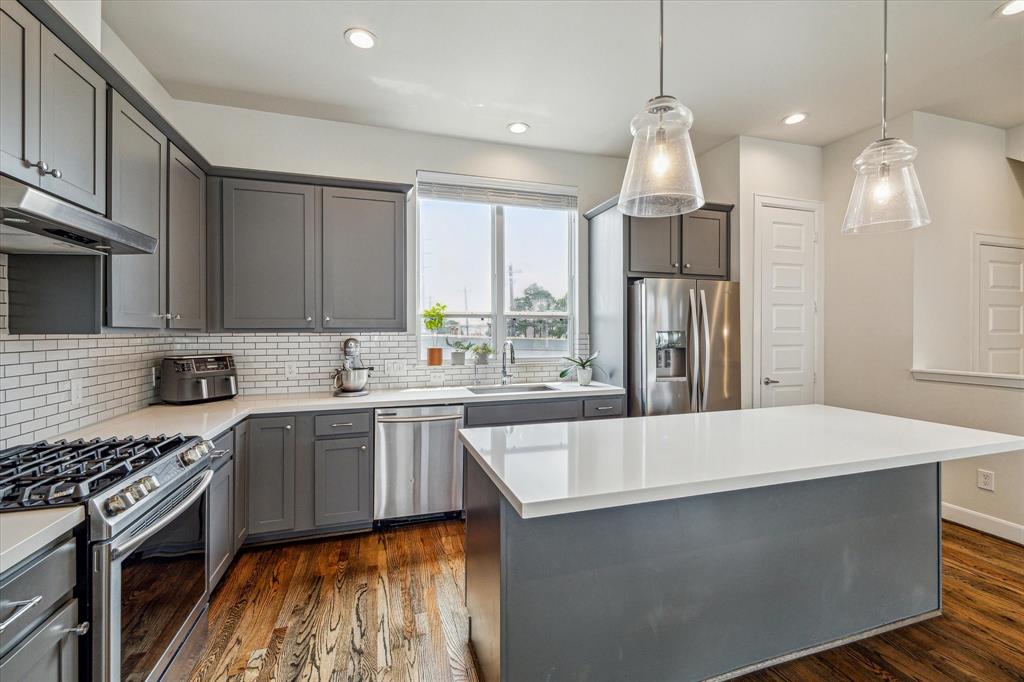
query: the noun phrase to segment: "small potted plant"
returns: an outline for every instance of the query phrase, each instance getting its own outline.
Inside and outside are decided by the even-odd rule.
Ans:
[[[484,342],[473,347],[476,363],[478,365],[488,365],[490,355],[494,353],[494,350],[488,343]]]
[[[424,327],[429,332],[434,333],[434,345],[427,348],[427,358],[429,366],[440,366],[443,361],[443,349],[437,343],[437,334],[444,328],[445,314],[447,306],[439,302],[425,309],[422,314]]]
[[[446,344],[453,349],[451,352],[451,364],[460,366],[465,364],[466,353],[473,350],[473,344],[470,342],[457,340],[453,341],[449,338],[446,338]]]
[[[582,386],[588,385],[592,382],[593,370],[596,365],[594,361],[598,356],[600,352],[596,352],[588,356],[564,357],[564,359],[570,361],[571,365],[560,372],[559,377],[565,379],[575,371],[578,384]]]

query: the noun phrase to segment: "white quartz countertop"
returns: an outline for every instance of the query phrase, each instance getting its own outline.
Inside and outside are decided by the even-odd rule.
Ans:
[[[464,445],[523,519],[685,497],[978,456],[1024,450],[1023,437],[819,405],[798,406],[638,418],[466,429],[459,432]]]
[[[556,390],[482,395],[477,395],[462,387],[419,388],[373,391],[361,397],[335,397],[330,393],[277,394],[262,396],[241,396],[228,400],[189,405],[156,405],[59,435],[68,440],[80,438],[106,438],[114,436],[171,434],[180,433],[212,438],[246,418],[253,415],[291,412],[349,410],[407,406],[538,400],[624,394],[623,388],[597,383],[582,387],[573,382],[548,382],[548,386]]]
[[[83,506],[75,506],[0,513],[0,573],[4,573],[82,522],[85,518]]]

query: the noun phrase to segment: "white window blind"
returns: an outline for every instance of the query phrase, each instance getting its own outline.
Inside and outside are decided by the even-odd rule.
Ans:
[[[428,198],[510,206],[519,206],[569,210],[577,210],[576,187],[508,180],[502,180],[452,174],[420,171],[417,175],[417,196],[424,198]]]

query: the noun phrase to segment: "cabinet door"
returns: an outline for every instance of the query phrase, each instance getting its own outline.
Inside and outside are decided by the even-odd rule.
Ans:
[[[629,270],[634,272],[675,274],[679,272],[679,223],[677,217],[654,218],[631,218],[629,220]]]
[[[233,501],[234,481],[233,461],[229,459],[221,463],[215,472],[209,488],[208,507],[209,552],[207,573],[209,589],[212,591],[226,571],[234,554],[233,522],[232,518],[234,505]]]
[[[322,307],[322,324],[324,329],[404,330],[406,326],[406,243],[405,198],[402,194],[332,188],[323,188]]]
[[[223,185],[223,320],[225,328],[315,329],[315,231],[314,188],[309,186],[242,180],[224,180]]]
[[[108,322],[112,327],[164,328],[166,261],[166,172],[168,143],[166,137],[117,93],[112,91],[111,97],[110,146],[111,161],[110,176],[110,218],[115,221],[159,240],[154,254],[109,256]]]
[[[167,288],[168,296],[167,302],[168,324],[172,329],[203,329],[206,321],[206,175],[186,156],[171,143],[169,147],[167,240],[168,266]]]
[[[32,165],[39,162],[39,89],[40,23],[23,7],[13,0],[4,0],[0,5],[0,171],[34,185],[38,185],[42,176],[38,168]]]
[[[368,438],[317,440],[314,449],[314,522],[316,526],[326,526],[371,520],[372,475]]]
[[[697,276],[727,278],[729,265],[728,230],[728,214],[720,211],[698,210],[682,216],[682,250],[683,274]]]
[[[40,158],[49,165],[50,171],[41,177],[40,187],[97,212],[106,210],[106,82],[46,28],[41,29],[40,77]]]
[[[248,489],[249,533],[254,534],[287,531],[295,526],[295,417],[276,417],[249,420],[248,463]]]
[[[0,662],[0,680],[21,680],[35,682],[76,682],[79,678],[79,637],[69,631],[78,625],[78,600],[72,599]]]
[[[235,433],[233,515],[233,545],[236,552],[244,542],[248,534],[248,479],[249,475],[248,456],[248,423],[244,422],[233,429]]]

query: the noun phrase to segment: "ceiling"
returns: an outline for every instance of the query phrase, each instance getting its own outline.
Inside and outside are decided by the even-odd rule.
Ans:
[[[356,2],[245,0],[208,2],[199,0],[104,0],[103,18],[175,98],[335,120],[529,146],[620,156],[629,153],[629,119],[657,89],[658,3],[651,1],[482,1]],[[665,10],[665,89],[694,110],[694,145],[699,153],[739,134],[822,145],[877,124],[880,116],[881,2],[857,0],[668,1]],[[1024,122],[1024,13],[1009,18],[996,15],[999,0],[894,1],[890,3],[889,116],[919,110],[1006,128]],[[376,48],[357,50],[342,39],[346,27],[366,27],[379,37]],[[783,126],[781,119],[793,111],[807,111],[811,116],[801,125]],[[516,137],[505,129],[511,121],[527,121],[532,129]]]

